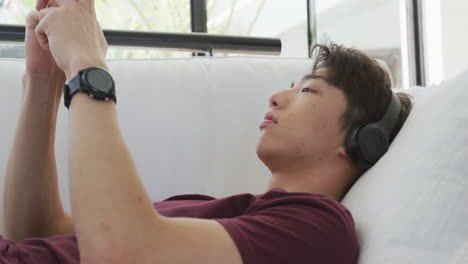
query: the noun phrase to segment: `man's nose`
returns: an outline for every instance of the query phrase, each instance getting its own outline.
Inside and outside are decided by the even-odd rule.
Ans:
[[[269,108],[273,108],[278,106],[278,103],[276,102],[274,97],[272,96],[274,95],[270,96],[269,101]]]
[[[286,96],[285,91],[288,91],[286,90],[282,90],[284,91],[279,91],[272,94],[269,99],[269,108],[283,108],[286,104],[287,99]]]

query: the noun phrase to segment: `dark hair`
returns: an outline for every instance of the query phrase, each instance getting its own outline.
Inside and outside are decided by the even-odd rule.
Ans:
[[[328,43],[316,45],[311,49],[311,53],[315,55],[315,62],[313,66],[313,72],[321,69],[325,69],[330,83],[343,91],[347,99],[347,107],[342,116],[342,131],[349,130],[353,125],[366,122],[376,122],[382,118],[388,106],[391,99],[392,91],[391,93],[392,84],[390,76],[388,72],[382,68],[378,62],[359,50],[344,47],[331,42]],[[391,134],[390,141],[391,143],[403,125],[411,110],[412,106],[411,98],[408,94],[398,93],[401,104],[401,110],[399,118],[395,127]]]

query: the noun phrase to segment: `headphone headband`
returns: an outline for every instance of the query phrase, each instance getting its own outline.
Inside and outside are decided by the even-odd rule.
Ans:
[[[390,139],[391,134],[398,120],[401,110],[401,104],[397,94],[395,94],[392,90],[392,97],[385,113],[383,117],[375,124],[378,126],[382,128],[383,132],[387,135],[388,139]]]

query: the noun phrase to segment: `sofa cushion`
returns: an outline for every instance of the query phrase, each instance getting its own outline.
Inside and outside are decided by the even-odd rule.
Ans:
[[[268,109],[268,99],[273,92],[289,88],[291,82],[301,74],[311,70],[311,62],[307,59],[232,57],[230,58],[206,58],[139,60],[118,60],[108,61],[108,65],[116,82],[118,116],[124,137],[132,154],[143,182],[153,201],[159,201],[173,195],[191,193],[200,193],[218,197],[241,193],[260,193],[266,188],[270,175],[268,170],[256,155],[256,145],[260,132],[258,127]],[[0,132],[0,193],[3,193],[4,172],[13,139],[20,108],[21,92],[21,78],[24,72],[24,60],[0,59],[0,121],[3,128]],[[67,118],[68,111],[63,105],[63,98],[57,120],[56,147],[56,155],[59,179],[60,193],[66,211],[70,211],[67,170],[68,163],[67,142],[68,131]],[[0,214],[2,203],[0,194]]]
[[[413,109],[404,126],[391,145],[389,150],[378,163],[363,175],[352,187],[342,202],[353,213],[361,249],[359,263],[377,263],[381,264],[392,263],[468,263],[468,108],[466,102],[468,95],[468,71],[456,77],[430,88],[413,89],[412,93],[416,95],[416,101]]]

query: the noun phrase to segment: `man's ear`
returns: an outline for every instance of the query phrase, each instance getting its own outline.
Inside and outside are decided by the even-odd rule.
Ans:
[[[339,157],[345,159],[348,163],[351,169],[355,171],[356,172],[351,175],[355,175],[353,177],[357,175],[358,176],[362,174],[363,172],[362,170],[357,167],[357,166],[351,159],[348,155],[346,151],[346,150],[345,146],[343,146],[338,149],[338,153]]]
[[[338,155],[342,158],[343,158],[349,161],[349,162],[353,162],[352,161],[349,157],[346,151],[346,150],[345,146],[340,146],[342,147],[339,147],[338,151]]]

